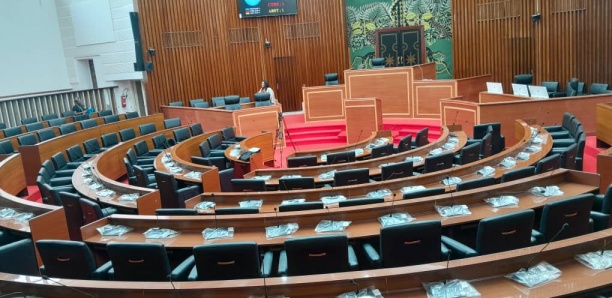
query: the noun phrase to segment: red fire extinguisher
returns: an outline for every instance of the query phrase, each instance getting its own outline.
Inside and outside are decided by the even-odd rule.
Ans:
[[[124,89],[121,96],[121,104],[122,108],[126,108],[127,104],[128,93],[128,89]]]

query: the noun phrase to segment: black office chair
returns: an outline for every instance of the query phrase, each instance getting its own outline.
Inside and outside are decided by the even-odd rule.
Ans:
[[[82,241],[82,236],[80,228],[85,224],[84,219],[81,207],[80,206],[80,196],[76,194],[64,191],[60,191],[59,194],[64,211],[65,216],[68,229],[70,240],[77,241]]]
[[[371,153],[371,158],[375,158],[392,155],[394,152],[393,144],[392,143],[388,143],[388,144],[383,145],[372,148]]]
[[[452,152],[443,153],[438,155],[426,157],[424,161],[424,166],[423,173],[429,173],[443,170],[452,168],[453,164],[454,156]]]
[[[42,115],[41,118],[42,121],[48,121],[53,119],[57,119],[59,118],[57,114],[53,113],[51,114]]]
[[[575,117],[572,113],[568,112],[565,112],[562,118],[562,121],[560,127],[559,125],[549,126],[544,127],[544,129],[548,131],[549,133],[556,132],[565,131],[569,132],[572,121]]]
[[[314,189],[315,187],[315,182],[313,177],[297,177],[293,178],[280,178],[278,181],[280,190],[289,190],[310,189]]]
[[[85,149],[85,153],[91,155],[102,153],[104,151],[101,147],[99,142],[97,138],[93,138],[83,142],[83,146]]]
[[[496,183],[495,177],[484,177],[482,178],[475,179],[459,182],[456,186],[456,191],[462,191],[474,189],[493,185]]]
[[[171,119],[166,119],[163,121],[165,130],[166,129],[168,129],[181,126],[181,122],[180,118],[169,118]]]
[[[590,216],[593,222],[594,231],[600,231],[608,228],[612,226],[611,218],[612,210],[612,184],[610,184],[604,194],[599,194],[595,196],[595,198]]]
[[[114,123],[121,121],[118,115],[109,115],[107,116],[102,117],[105,124]]]
[[[364,243],[363,248],[366,256],[372,268],[390,268],[437,262],[448,259],[449,250],[442,243],[442,238],[448,238],[442,235],[441,221],[430,220],[426,221],[413,222],[383,227],[380,229],[380,253],[369,243]]]
[[[229,146],[229,144],[224,144],[221,137],[217,134],[213,134],[207,138],[207,141],[211,150],[224,150],[228,148]]]
[[[53,155],[52,155],[51,159],[53,163],[56,170],[57,171],[59,170],[76,169],[80,166],[81,162],[68,162],[63,154],[64,153],[59,152]]]
[[[40,268],[42,274],[50,277],[59,278],[87,280],[103,280],[107,279],[107,274],[110,269],[110,262],[99,268],[98,268],[91,250],[85,243],[80,241],[58,240],[37,240],[36,244],[41,260],[43,264]]]
[[[21,146],[25,146],[34,145],[37,143],[37,140],[35,135],[31,133],[32,134],[21,135],[17,137],[18,144]]]
[[[561,155],[559,154],[553,154],[538,161],[536,165],[535,172],[535,174],[538,174],[546,172],[552,171],[559,168],[561,163]]]
[[[401,178],[413,176],[414,175],[413,162],[411,161],[406,161],[384,165],[381,166],[381,179],[382,181]]]
[[[506,172],[502,174],[501,178],[501,182],[508,182],[520,179],[529,177],[535,175],[535,167],[531,166],[527,166],[529,167],[525,167],[509,171]]]
[[[230,96],[225,96],[224,100],[225,102],[225,109],[228,110],[240,110],[241,106],[240,105],[240,96],[238,95],[228,95]]]
[[[139,243],[111,242],[107,244],[107,250],[112,266],[108,273],[109,279],[121,281],[177,281],[186,280],[191,268],[187,268],[179,266],[175,270],[171,270],[170,263],[164,245],[159,243]]]
[[[385,68],[385,59],[381,57],[376,57],[371,60],[372,64],[372,68],[376,69],[379,68]]]
[[[569,146],[564,150],[560,152],[560,162],[559,167],[562,168],[574,170],[578,169],[577,168],[577,162],[578,144],[573,144]]]
[[[159,149],[149,149],[148,145],[146,141],[142,140],[135,143],[134,143],[133,147],[137,156],[141,156],[144,157],[146,156],[151,157],[155,157],[163,152],[165,150]]]
[[[225,104],[225,98],[223,97],[212,97],[211,99],[213,107],[223,107]]]
[[[234,168],[227,168],[229,169],[219,170],[219,175],[221,190],[223,192],[233,192],[233,186],[231,181],[235,176],[234,172]]]
[[[125,115],[126,119],[131,119],[138,118],[139,116],[138,112],[134,111],[132,112],[126,112]]]
[[[61,111],[61,116],[64,117],[70,117],[74,116],[74,112],[72,111],[63,111],[62,113]]]
[[[196,196],[201,192],[197,186],[188,186],[180,189],[178,183],[172,174],[167,173],[158,171],[155,171],[154,173],[159,191],[160,191],[161,203],[161,208],[184,208],[185,206],[184,201]]]
[[[535,214],[534,210],[529,209],[511,213],[482,219],[479,223],[476,238],[476,245],[475,249],[449,238],[444,239],[443,243],[453,251],[453,255],[465,257],[495,253],[527,247],[536,244],[535,240],[532,236],[532,230],[534,222]]]
[[[240,136],[236,136],[235,133],[234,128],[230,126],[229,126],[222,129],[223,142],[236,143],[244,140],[248,137]]]
[[[327,154],[327,158],[326,162],[328,165],[335,164],[339,164],[343,163],[354,162],[356,159],[356,155],[354,150],[350,150],[352,151],[336,152]]]
[[[169,102],[168,106],[179,107],[185,106],[183,105],[185,104],[181,101],[177,101],[173,102]]]
[[[223,243],[198,245],[193,248],[193,256],[188,258],[184,263],[187,268],[192,268],[188,278],[191,281],[220,280],[249,279],[270,276],[273,259],[273,252],[265,252],[260,265],[261,258],[257,243],[253,242],[235,242],[233,243]]]
[[[249,103],[251,102],[251,98],[249,97],[240,97],[240,104]]]
[[[61,135],[64,135],[75,132],[77,131],[76,127],[74,123],[66,123],[68,124],[60,125],[59,127],[59,131]]]
[[[357,269],[358,263],[356,255],[352,246],[348,244],[348,240],[346,235],[327,235],[323,236],[318,236],[295,238],[285,240],[285,250],[281,251],[279,258],[278,273],[281,276],[289,276],[332,273],[337,272],[343,272]]]
[[[66,119],[64,118],[54,118],[56,119],[52,119],[48,120],[48,127],[58,126],[61,125],[66,124]]]
[[[173,131],[174,138],[177,143],[181,142],[190,138],[191,136],[191,135],[188,128],[186,127],[181,127],[183,128],[179,128]]]
[[[328,86],[333,85],[337,85],[339,84],[338,77],[338,73],[328,73],[324,75],[325,81],[325,85]]]
[[[545,87],[549,96],[549,98],[560,97],[558,96],[559,90],[559,82],[555,81],[543,81],[541,84],[541,86]]]
[[[53,129],[49,128],[45,129],[44,129],[36,131],[37,137],[38,137],[38,141],[41,142],[52,139],[56,137],[56,135]]]
[[[96,127],[98,126],[96,119],[85,119],[87,120],[80,121],[82,129],[86,129]]]
[[[160,209],[156,209],[155,212],[156,215],[165,216],[193,216],[198,215],[198,213],[196,209],[188,208],[164,208]]]
[[[393,149],[395,150],[394,151],[398,153],[407,151],[412,149],[412,134],[409,134],[400,139],[400,140],[397,147]]]
[[[191,107],[196,107],[196,104],[202,103],[203,105],[205,102],[207,108],[208,106],[208,102],[204,101],[204,99],[195,99],[193,100],[189,100],[190,106]]]
[[[266,187],[265,180],[259,179],[232,179],[231,181],[233,188],[235,192],[247,192],[262,191],[266,191]]]
[[[101,134],[101,139],[103,148],[109,148],[114,146],[118,144],[119,142],[118,138],[116,133],[112,132],[102,135]]]
[[[90,199],[80,198],[79,202],[81,209],[83,215],[84,225],[89,224],[107,216],[114,214],[118,212],[116,208],[110,207],[102,208],[98,203],[91,200]]]
[[[0,246],[0,272],[18,275],[38,276],[40,274],[36,258],[36,254],[34,250],[34,244],[31,239],[23,239]],[[12,296],[15,293],[11,293]]]
[[[253,207],[231,207],[227,208],[216,208],[214,211],[216,215],[231,215],[250,214],[255,214],[259,213],[259,208]]]
[[[384,198],[359,198],[355,199],[350,199],[343,201],[338,202],[339,207],[345,207],[358,206],[372,204],[380,203],[384,202]]]
[[[516,84],[528,85],[532,85],[533,79],[533,75],[531,74],[520,74],[514,76],[514,81],[512,81]]]
[[[413,140],[411,145],[413,149],[421,147],[426,145],[429,144],[428,136],[429,132],[429,128],[425,127],[418,131]]]
[[[464,147],[461,149],[459,154],[454,157],[454,161],[456,164],[463,165],[471,163],[479,160],[480,156],[481,148],[481,144],[479,143],[474,143]]]
[[[98,116],[101,117],[111,116],[113,112],[111,111],[113,110],[100,110],[102,111],[98,112]]]
[[[15,126],[17,127],[12,127],[4,129],[3,131],[5,138],[6,138],[18,135],[23,133],[22,130],[23,129],[19,126]]]
[[[300,203],[282,204],[279,207],[279,212],[299,211],[310,210],[319,210],[324,208],[324,206],[323,202],[304,202]]]
[[[24,125],[30,124],[38,122],[38,119],[35,117],[29,117],[31,118],[27,118],[21,119],[21,124]]]
[[[592,231],[592,226],[590,222],[590,213],[595,197],[593,194],[585,194],[581,195],[549,203],[545,205],[542,211],[539,231],[533,231],[531,235],[537,239],[539,243],[544,243],[549,241],[567,222],[568,226],[557,236],[556,240],[561,240],[586,234]]]
[[[151,133],[156,132],[156,127],[154,123],[147,123],[145,124],[139,125],[139,127],[140,135],[143,136]]]
[[[334,186],[346,186],[366,183],[370,182],[369,175],[369,168],[362,168],[360,169],[355,169],[343,170],[335,172],[334,177]]]
[[[194,123],[189,126],[189,131],[190,129],[191,136],[195,136],[200,135],[204,133],[201,123]]]
[[[119,135],[122,142],[123,142],[136,138],[136,134],[134,129],[130,127],[130,128],[123,129],[119,131]]]
[[[0,141],[0,155],[7,155],[12,154],[15,152],[12,142],[9,140],[4,140]]]
[[[318,164],[317,160],[317,156],[304,156],[300,157],[297,157],[287,158],[287,166],[290,168],[300,167],[317,166]]]
[[[46,169],[47,173],[49,174],[51,178],[66,177],[67,177],[71,178],[74,173],[75,169],[69,169],[57,170],[54,165],[50,159],[47,159],[49,160],[45,160],[42,164],[42,167]]]
[[[402,198],[403,200],[412,199],[431,196],[444,194],[446,192],[446,188],[442,187],[438,187],[440,188],[432,188],[421,190],[404,193]]]
[[[270,94],[266,92],[262,93],[258,93],[254,94],[255,106],[258,107],[265,106],[269,106],[271,105]]]
[[[34,123],[25,124],[25,127],[27,132],[31,132],[45,128],[41,122],[36,122]]]
[[[157,189],[158,187],[155,176],[154,174],[149,174],[154,171],[152,170],[154,169],[149,169],[142,167],[138,165],[132,165],[135,181],[135,185],[140,187],[147,188]]]
[[[166,149],[169,147],[168,144],[168,140],[164,134],[160,134],[151,138],[151,140],[153,144],[155,149]]]
[[[208,166],[212,166],[216,167],[221,171],[226,169],[229,167],[227,161],[225,157],[208,157],[192,156],[191,158],[191,162],[196,164]]]

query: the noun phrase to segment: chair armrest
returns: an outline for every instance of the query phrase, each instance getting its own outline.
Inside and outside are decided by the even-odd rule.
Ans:
[[[107,208],[102,208],[102,212],[104,216],[105,217],[109,216],[113,214],[117,214],[118,212],[118,210],[116,208],[112,207],[105,207]]]
[[[97,280],[105,280],[110,279],[109,277],[109,273],[112,268],[112,263],[113,262],[109,261],[104,264],[95,270],[93,274],[93,278]],[[113,272],[113,277],[114,275],[114,270]]]
[[[262,277],[269,277],[271,274],[274,257],[273,259],[273,252],[269,251],[264,254],[264,255],[262,263],[261,273]]]
[[[193,255],[186,259],[181,263],[173,270],[172,271],[170,275],[170,280],[173,281],[187,281],[190,273],[194,267],[195,265],[195,259]]]
[[[151,153],[151,155],[155,155],[156,156],[164,152],[164,149],[151,149],[150,148],[149,153]]]
[[[552,132],[556,132],[565,131],[565,130],[562,126],[558,125],[554,125],[556,126],[547,126],[543,127],[546,131],[550,133]]]
[[[369,264],[371,268],[381,268],[382,264],[380,256],[378,253],[371,244],[367,243],[362,244],[363,251],[364,249],[365,256],[368,260]]]
[[[451,253],[451,257],[453,257],[453,259],[464,258],[468,257],[477,256],[478,254],[475,250],[451,238],[444,236],[442,236],[442,243],[448,247],[450,249]]]
[[[188,281],[197,281],[198,279],[198,273],[197,268],[195,265],[190,272],[188,276]]]
[[[51,178],[49,184],[52,186],[61,186],[72,185],[72,177],[59,177],[57,178]]]
[[[199,192],[199,188],[196,186],[190,186],[177,190],[177,194],[178,200],[180,205],[184,204],[184,201],[193,197],[197,196],[197,195],[202,192]]]
[[[595,196],[595,199],[592,208],[593,211],[597,211],[600,212],[602,211],[605,194],[599,194]]]
[[[226,161],[225,157],[210,157],[208,158],[211,165],[216,167],[220,170],[223,170],[227,168]]]
[[[553,144],[552,148],[558,148],[567,147],[572,145],[576,143],[574,139],[568,138],[566,139],[559,139],[553,140]]]
[[[540,232],[536,230],[532,230],[531,236],[536,239],[537,243],[543,243],[544,237],[544,235]]]
[[[610,219],[610,215],[605,214],[600,212],[592,211],[590,213],[590,217],[593,223],[593,230],[596,231],[600,231],[608,228],[609,226]]]
[[[443,243],[441,243],[441,253],[442,259],[447,260],[451,254],[453,252]],[[447,236],[443,236],[441,237],[445,237]]]
[[[358,260],[353,247],[352,245],[348,245],[347,250],[348,248],[348,255],[349,269],[352,270],[358,270]]]
[[[277,272],[279,276],[286,276],[287,274],[287,265],[288,267],[287,261],[287,257],[285,249],[280,252],[279,258]]]
[[[211,150],[208,156],[206,157],[225,157],[225,151],[223,150]]]
[[[75,170],[71,169],[67,169],[69,170],[56,170],[55,173],[54,177],[51,178],[64,177],[72,177],[73,174]]]

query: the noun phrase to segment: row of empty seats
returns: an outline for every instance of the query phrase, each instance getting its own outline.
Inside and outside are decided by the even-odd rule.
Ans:
[[[252,102],[250,97],[242,97],[238,95],[227,95],[229,96],[217,97],[211,97],[212,107],[225,107],[226,110],[239,110],[242,104],[248,103]],[[270,105],[270,93],[254,93],[254,98],[256,106],[266,106]],[[189,100],[189,106],[197,108],[208,108],[211,106],[207,100],[201,99],[196,99],[192,100]],[[184,106],[184,103],[181,101],[176,101],[168,103],[169,106]]]

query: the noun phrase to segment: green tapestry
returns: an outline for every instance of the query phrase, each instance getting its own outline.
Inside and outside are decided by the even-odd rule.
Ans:
[[[437,79],[453,78],[452,48],[451,15],[451,0],[346,0],[347,24],[351,62],[351,68],[356,69],[371,68],[371,60],[375,54],[375,31],[379,29],[402,27],[420,25],[424,27],[427,61],[436,63]]]

